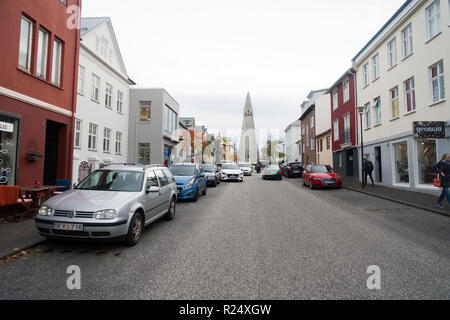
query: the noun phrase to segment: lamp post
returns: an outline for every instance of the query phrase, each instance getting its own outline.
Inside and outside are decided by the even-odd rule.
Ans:
[[[365,178],[364,174],[364,153],[363,134],[363,115],[366,109],[364,106],[358,106],[357,109],[360,116],[360,120],[361,126],[360,124],[361,130],[361,163],[362,181],[362,186],[363,190],[365,188],[365,184],[364,182]]]

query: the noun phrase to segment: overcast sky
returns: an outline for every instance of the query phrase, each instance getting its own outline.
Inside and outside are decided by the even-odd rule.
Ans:
[[[282,131],[300,116],[300,104],[311,90],[330,87],[351,65],[351,60],[357,53],[402,4],[405,0],[318,0],[312,1],[296,0],[83,0],[83,17],[104,16],[111,17],[128,73],[141,87],[164,87],[180,104],[182,116],[194,116],[198,124],[205,125],[211,130],[239,130],[242,125],[242,117],[246,93],[251,92],[257,129],[278,129]]]

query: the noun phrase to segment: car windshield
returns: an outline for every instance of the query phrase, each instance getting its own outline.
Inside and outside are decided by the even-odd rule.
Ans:
[[[266,170],[271,171],[278,171],[279,169],[280,168],[274,165],[269,165],[271,166],[268,166],[267,165]]]
[[[239,169],[238,165],[234,164],[223,164],[222,167],[222,169],[229,170],[237,170]]]
[[[202,166],[203,171],[207,173],[211,173],[215,172],[215,167],[212,165],[206,165]]]
[[[116,191],[131,192],[138,192],[142,190],[144,172],[126,171],[102,170],[97,170],[90,175],[79,184],[75,189],[82,190]]]
[[[185,166],[173,166],[169,168],[173,176],[194,176],[195,174],[195,166],[187,165]]]
[[[241,168],[249,168],[252,166],[249,164],[239,164],[238,166]]]
[[[330,173],[334,171],[330,166],[312,166],[311,169],[311,173]]]

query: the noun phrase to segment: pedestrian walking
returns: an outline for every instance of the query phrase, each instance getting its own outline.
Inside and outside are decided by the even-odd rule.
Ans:
[[[372,186],[376,187],[375,186],[374,180],[372,174],[373,174],[374,166],[372,162],[365,157],[364,158],[363,166],[364,170],[364,184],[367,185],[367,176],[369,176],[372,182]]]
[[[450,155],[445,153],[441,159],[441,161],[434,166],[433,170],[438,173],[438,176],[440,180],[440,185],[442,188],[442,192],[435,206],[439,208],[442,208],[442,202],[446,197],[448,202],[450,205],[450,190],[449,192],[450,184]]]
[[[165,159],[164,165],[166,168],[169,167],[168,161],[166,160]]]

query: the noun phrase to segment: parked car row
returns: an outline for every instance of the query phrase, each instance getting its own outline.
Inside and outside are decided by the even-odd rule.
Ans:
[[[309,165],[305,167],[299,162],[294,162],[290,163],[285,163],[280,165],[280,169],[283,175],[289,178],[298,177],[303,179],[303,184],[310,187],[311,189],[320,188],[341,188],[343,183],[342,178],[331,166],[327,165]]]
[[[35,220],[36,228],[41,235],[49,239],[96,240],[120,240],[129,245],[137,244],[146,226],[163,217],[167,220],[171,220],[175,217],[177,200],[190,200],[197,201],[199,195],[207,195],[208,186],[215,187],[223,181],[243,181],[244,172],[251,175],[253,171],[245,164],[241,165],[245,172],[235,163],[224,163],[220,167],[213,165],[203,165],[188,163],[172,164],[168,169],[162,165],[154,165],[114,164],[108,165],[92,173],[72,189],[50,199],[42,205]]]

